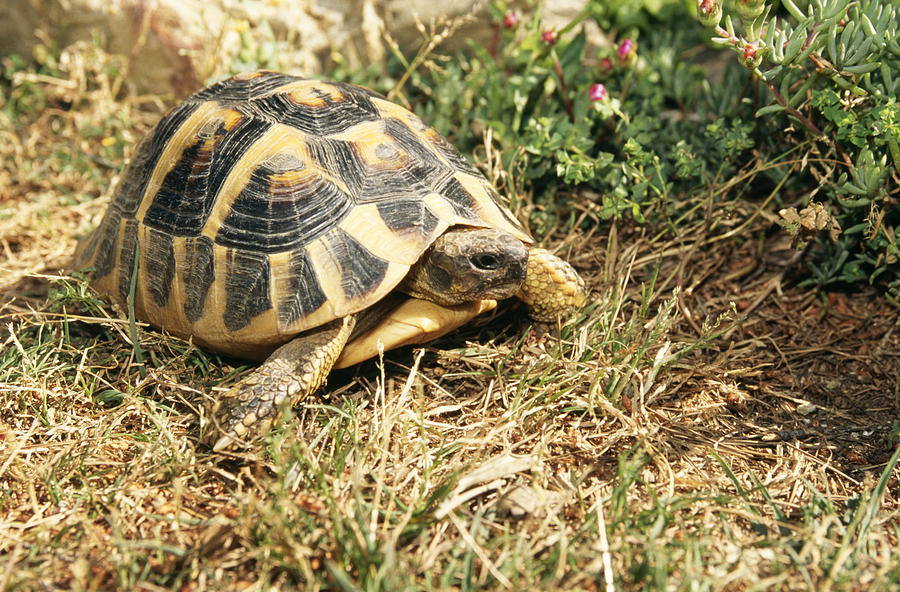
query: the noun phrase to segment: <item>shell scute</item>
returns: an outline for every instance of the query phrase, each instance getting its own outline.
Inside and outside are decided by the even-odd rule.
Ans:
[[[117,208],[110,207],[105,214],[100,224],[96,230],[79,244],[79,248],[75,255],[80,267],[89,266],[93,268],[92,275],[94,280],[109,276],[115,269],[118,251],[117,245],[119,237],[119,231],[122,215]]]
[[[183,312],[189,323],[194,323],[200,319],[203,314],[207,295],[215,279],[214,247],[213,242],[209,237],[201,236],[186,239],[184,243],[184,254],[182,262],[182,274],[181,281],[184,288],[183,305]]]
[[[200,234],[214,207],[219,190],[227,177],[237,164],[247,146],[260,138],[268,128],[246,118],[225,120],[233,111],[216,114],[225,117],[197,123],[202,126],[187,138],[177,159],[168,169],[153,174],[163,176],[154,194],[146,197],[148,203],[142,218],[143,224],[177,236],[195,236]]]
[[[146,276],[147,288],[151,295],[155,304],[160,307],[166,306],[172,290],[176,272],[176,266],[174,244],[174,238],[171,234],[150,228],[147,233],[146,252],[143,261],[146,268]]]
[[[200,102],[209,101],[215,101],[221,104],[231,104],[242,105],[261,96],[267,95],[281,87],[296,80],[296,77],[286,74],[270,71],[258,71],[239,74],[231,78],[220,81],[194,94],[192,98]]]
[[[383,283],[389,265],[388,261],[379,257],[371,252],[359,241],[338,228],[328,233],[324,237],[327,244],[327,250],[340,273],[340,282],[343,293],[348,300],[363,300],[379,286]]]
[[[319,170],[320,174],[351,196],[358,196],[367,173],[366,166],[355,143],[333,138],[312,137],[308,139],[305,147],[308,152],[310,162]]]
[[[126,302],[130,293],[132,277],[136,271],[135,267],[138,244],[137,237],[138,225],[137,220],[131,219],[125,219],[116,232],[121,232],[119,244],[118,279],[118,295],[121,302]]]
[[[326,301],[326,297],[320,285],[314,268],[308,252],[301,248],[290,252],[289,257],[287,272],[276,276],[276,281],[280,283],[276,292],[279,296],[278,305],[278,318],[281,326],[287,327],[319,310]]]
[[[140,205],[152,175],[153,170],[159,161],[172,136],[199,107],[197,103],[188,101],[172,109],[153,131],[140,142],[134,156],[124,174],[113,199],[113,206],[125,214],[134,215]]]
[[[416,233],[424,238],[430,235],[436,230],[439,220],[426,206],[424,202],[418,199],[412,199],[407,198],[377,202],[378,214],[386,226],[393,232],[402,234],[408,232]]]
[[[247,249],[269,253],[287,251],[304,245],[314,240],[343,218],[353,205],[351,199],[335,185],[307,166],[285,171],[277,169],[266,161],[254,170],[248,183],[237,197],[216,235],[215,243],[226,247]]]
[[[429,128],[421,134],[441,157],[448,162],[454,170],[461,171],[476,176],[481,177],[482,175],[445,137],[440,134],[433,128]]]
[[[303,79],[275,73],[263,73],[262,76],[247,79],[233,78],[222,82],[195,96],[200,100],[215,101],[221,105],[235,108],[255,118],[289,126],[312,136],[325,136],[337,134],[363,122],[380,120],[381,115],[372,98],[380,96],[360,87],[347,84],[309,79]]]
[[[229,331],[236,332],[249,325],[254,317],[272,308],[270,296],[270,271],[269,260],[264,254],[236,249],[228,249],[226,256],[225,293],[226,298],[223,316],[225,328]]]
[[[457,177],[454,176],[449,178],[436,190],[449,204],[453,209],[457,216],[466,219],[474,219],[476,202],[471,193],[462,185]]]

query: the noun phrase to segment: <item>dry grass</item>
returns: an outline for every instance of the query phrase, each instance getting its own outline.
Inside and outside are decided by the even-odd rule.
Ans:
[[[19,72],[0,118],[0,292],[0,590],[95,589],[160,590],[376,589],[767,590],[890,590],[900,584],[896,559],[899,490],[893,445],[900,402],[900,338],[896,312],[873,292],[821,297],[792,287],[793,260],[776,237],[753,243],[734,240],[766,224],[737,202],[730,217],[685,230],[677,244],[659,244],[632,227],[553,237],[594,289],[592,305],[558,336],[532,332],[513,306],[423,350],[393,352],[383,360],[333,374],[328,388],[277,427],[263,449],[248,454],[218,455],[198,443],[200,402],[233,382],[244,367],[142,327],[139,344],[149,360],[145,377],[139,372],[122,315],[92,298],[79,280],[61,276],[77,236],[97,221],[127,150],[161,112],[154,100],[120,100],[110,58],[89,47],[68,49],[54,78]]]

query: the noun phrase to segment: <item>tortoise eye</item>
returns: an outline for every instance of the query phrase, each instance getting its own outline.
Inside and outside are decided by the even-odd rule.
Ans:
[[[470,259],[474,267],[481,270],[488,271],[496,270],[501,267],[502,263],[501,259],[493,253],[483,253],[474,256]]]

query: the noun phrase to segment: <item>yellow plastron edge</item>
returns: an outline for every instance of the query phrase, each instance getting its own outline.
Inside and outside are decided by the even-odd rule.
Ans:
[[[460,327],[479,314],[496,308],[497,304],[496,300],[484,300],[453,306],[442,306],[429,301],[411,298],[403,303],[378,323],[374,328],[359,336],[346,346],[335,364],[334,368],[344,368],[361,362],[378,355],[380,342],[384,351],[407,345],[423,343],[436,339]]]

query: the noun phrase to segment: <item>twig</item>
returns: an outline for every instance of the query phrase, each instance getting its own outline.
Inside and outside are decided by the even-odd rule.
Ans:
[[[464,540],[480,559],[491,574],[505,589],[512,589],[512,582],[501,572],[497,568],[474,538],[472,534],[467,530],[461,520],[452,514],[449,514],[449,518],[456,528]]]
[[[129,331],[135,355],[136,362],[142,379],[146,379],[146,369],[143,360],[143,353],[140,345],[135,315],[135,295],[137,283],[138,268],[140,257],[140,242],[135,242],[134,262],[130,282],[128,301]]]
[[[596,504],[596,510],[599,534],[599,549],[602,561],[606,592],[615,592],[610,549],[606,529],[605,517],[604,517],[602,500]]]

